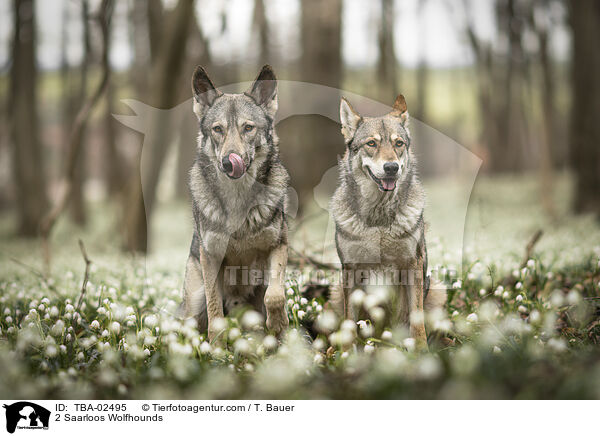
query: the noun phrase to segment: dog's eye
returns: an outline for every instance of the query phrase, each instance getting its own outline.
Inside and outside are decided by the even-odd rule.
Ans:
[[[218,133],[222,133],[222,131],[223,131],[221,126],[214,126],[213,129],[214,132]]]
[[[376,145],[375,141],[373,140],[371,140],[367,142],[366,145],[370,147],[375,147]]]
[[[402,147],[404,144],[404,142],[400,140],[397,140],[395,144],[398,147]]]
[[[246,124],[244,128],[245,131],[248,132],[252,131],[254,128],[254,126],[247,124]]]

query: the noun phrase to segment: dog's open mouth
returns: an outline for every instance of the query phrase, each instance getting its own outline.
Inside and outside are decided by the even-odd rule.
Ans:
[[[397,179],[395,178],[379,178],[374,175],[368,166],[367,165],[367,169],[372,179],[376,182],[378,186],[381,191],[393,191],[395,188]]]

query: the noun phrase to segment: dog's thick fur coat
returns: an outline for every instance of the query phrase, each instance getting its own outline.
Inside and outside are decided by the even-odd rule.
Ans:
[[[275,75],[269,66],[264,66],[250,90],[242,94],[225,94],[214,87],[203,68],[198,67],[193,75],[194,111],[200,120],[196,160],[191,168],[189,181],[195,227],[186,269],[184,288],[184,317],[196,317],[200,331],[207,331],[211,341],[219,335],[215,320],[223,317],[239,305],[249,305],[266,316],[266,327],[277,334],[283,333],[288,325],[283,284],[287,258],[287,230],[286,213],[289,176],[279,159],[278,140],[274,128],[273,120],[277,107],[277,91]],[[246,271],[259,272],[258,282],[249,280]]]
[[[336,246],[343,270],[343,283],[341,291],[335,299],[338,311],[348,318],[354,318],[362,314],[354,313],[349,303],[349,293],[356,287],[374,288],[371,283],[356,284],[357,272],[389,273],[399,278],[404,275],[409,276],[406,284],[395,283],[392,287],[393,307],[389,307],[386,314],[388,323],[398,323],[408,326],[419,347],[426,347],[427,340],[424,322],[424,311],[442,306],[445,301],[445,289],[437,285],[431,288],[427,274],[427,256],[424,215],[425,193],[419,180],[408,127],[408,114],[404,97],[399,95],[391,112],[381,117],[361,117],[344,98],[341,102],[340,111],[343,135],[347,146],[345,154],[339,163],[340,173],[340,183],[332,199],[331,208],[336,228]]]

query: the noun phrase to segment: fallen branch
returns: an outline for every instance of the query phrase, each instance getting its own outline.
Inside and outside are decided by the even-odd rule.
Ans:
[[[309,263],[318,268],[325,269],[335,269],[332,265],[328,265],[321,262],[301,252],[290,246],[289,249],[295,253],[303,260]]]
[[[82,140],[88,118],[105,91],[109,82],[110,72],[108,53],[110,35],[109,30],[113,7],[113,0],[103,0],[96,18],[101,29],[103,46],[102,53],[102,77],[95,91],[80,109],[74,121],[69,140],[65,170],[64,178],[61,191],[56,202],[43,219],[40,226],[40,232],[42,239],[45,266],[47,275],[50,270],[50,253],[49,240],[50,234],[57,220],[64,210],[71,198],[78,156],[82,145]]]
[[[85,268],[84,277],[81,290],[80,297],[79,297],[76,310],[79,312],[84,298],[89,280],[89,270],[92,262],[88,257],[83,241],[80,239],[78,240],[81,253],[85,262]]]
[[[539,229],[534,234],[531,238],[526,246],[525,255],[520,265],[520,269],[526,267],[529,259],[531,259],[535,246],[538,242],[543,234],[543,230]],[[511,274],[507,275],[501,283],[505,286],[514,286],[518,280]]]

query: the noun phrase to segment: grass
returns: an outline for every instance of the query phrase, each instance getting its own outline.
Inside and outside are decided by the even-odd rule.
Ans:
[[[281,345],[263,330],[260,315],[246,310],[227,320],[222,345],[209,344],[193,323],[176,318],[191,223],[185,203],[163,204],[153,222],[153,253],[144,259],[120,254],[116,211],[106,204],[93,205],[88,226],[82,230],[62,220],[53,239],[53,272],[47,279],[31,271],[41,269],[40,242],[11,237],[14,217],[5,214],[0,221],[0,269],[0,398],[484,398],[600,398],[600,228],[591,216],[575,217],[568,214],[570,181],[566,174],[559,179],[556,195],[557,217],[550,219],[537,203],[536,181],[526,178],[480,178],[474,188],[466,216],[463,252],[447,244],[446,221],[457,215],[452,212],[453,196],[463,189],[447,181],[428,183],[431,265],[447,271],[461,265],[459,277],[448,277],[449,295],[446,311],[432,314],[428,320],[445,334],[443,345],[431,345],[431,353],[416,353],[405,329],[381,330],[367,321],[356,324],[335,319],[323,297],[306,293],[312,288],[302,277],[288,282],[287,291],[290,331]],[[327,223],[322,215],[295,227],[293,242],[299,248]],[[85,296],[78,308],[85,264],[76,244],[81,236],[93,263]],[[532,255],[521,269],[526,243],[538,228],[545,232]],[[316,341],[304,334],[301,324],[315,321],[321,332]],[[354,301],[372,312],[377,305],[357,292]]]

